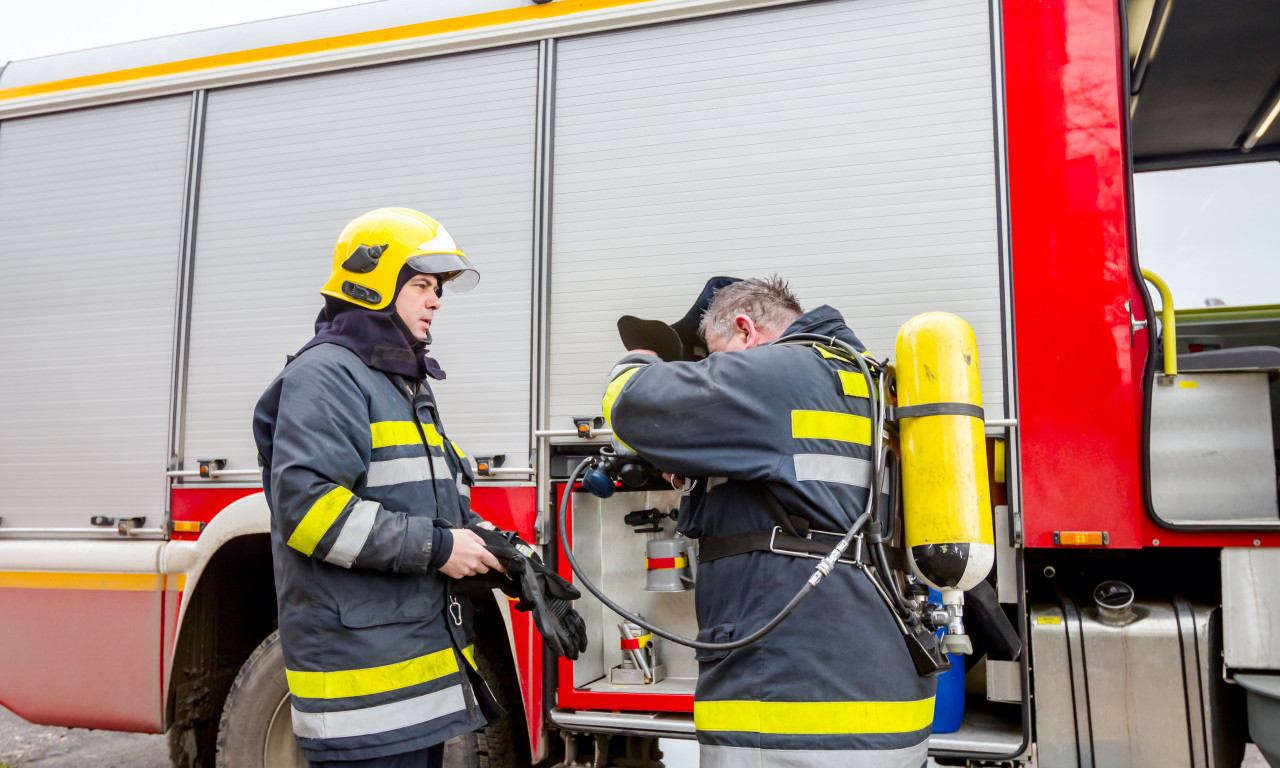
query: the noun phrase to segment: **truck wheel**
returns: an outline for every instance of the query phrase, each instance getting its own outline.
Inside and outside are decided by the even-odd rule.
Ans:
[[[504,609],[476,600],[476,667],[497,699],[508,712],[507,717],[493,722],[476,732],[459,736],[446,743],[444,768],[528,768],[531,764],[528,735],[518,677],[509,649],[505,628],[495,611]]]
[[[288,691],[281,643],[278,631],[268,636],[254,651],[242,667],[227,696],[219,726],[217,741],[216,768],[307,768],[307,762],[297,745],[292,732]]]

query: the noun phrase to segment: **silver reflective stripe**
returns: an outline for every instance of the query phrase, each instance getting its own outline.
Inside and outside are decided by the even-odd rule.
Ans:
[[[606,380],[607,382],[611,382],[624,372],[632,368],[641,367],[646,364],[638,363],[630,363],[622,364],[620,363],[611,371]]]
[[[869,460],[850,457],[821,454],[798,454],[793,456],[796,479],[802,481],[814,480],[839,483],[869,488],[872,469]]]
[[[374,461],[370,462],[366,487],[378,487],[431,479],[430,466],[425,456],[390,460]]]
[[[784,750],[731,747],[704,744],[700,745],[700,768],[740,768],[745,765],[754,768],[830,768],[835,765],[844,768],[921,768],[926,762],[928,750],[928,739],[915,746],[893,750]]]
[[[456,481],[457,489],[460,496],[467,499],[470,499],[470,486],[466,484],[462,476],[459,476]]]
[[[448,480],[453,478],[453,476],[446,459],[443,454],[437,455],[433,453],[431,456],[431,461],[434,471],[434,475],[437,480]]]
[[[325,558],[327,562],[349,569],[363,547],[374,524],[379,504],[371,501],[361,501],[354,506],[340,532],[337,539]]]
[[[334,739],[386,732],[426,722],[465,710],[466,705],[461,685],[455,685],[448,688],[410,699],[366,708],[318,713],[305,713],[291,706],[293,731],[299,738]]]

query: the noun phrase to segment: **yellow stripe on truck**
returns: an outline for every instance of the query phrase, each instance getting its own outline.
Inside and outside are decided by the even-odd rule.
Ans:
[[[27,85],[0,89],[0,101],[76,89],[116,84],[132,80],[183,74],[224,67],[259,63],[273,60],[382,43],[388,43],[448,33],[453,33],[516,22],[555,18],[582,12],[636,4],[652,0],[560,0],[556,2],[457,17],[394,27],[263,47]]]
[[[749,701],[696,701],[694,705],[695,728],[700,731],[745,732],[776,734],[862,734],[914,732],[930,726],[933,720],[934,698],[915,701],[893,702],[771,702]]]
[[[161,574],[99,573],[66,573],[9,571],[0,573],[0,588],[54,589],[59,590],[147,591],[157,591],[161,585]],[[181,577],[179,589],[185,585],[185,577]]]

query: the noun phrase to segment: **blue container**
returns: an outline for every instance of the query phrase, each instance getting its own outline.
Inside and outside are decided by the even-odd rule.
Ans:
[[[965,656],[958,654],[948,654],[952,668],[938,676],[933,725],[933,733],[952,733],[958,730],[963,720],[964,708],[964,683]],[[930,589],[930,602],[941,603],[941,592]],[[940,636],[944,633],[939,631]]]

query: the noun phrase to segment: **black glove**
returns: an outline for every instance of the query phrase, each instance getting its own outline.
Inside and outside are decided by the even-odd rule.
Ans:
[[[519,586],[516,595],[499,585],[508,596],[518,597],[517,610],[532,612],[536,626],[556,655],[572,660],[587,648],[585,623],[568,601],[580,598],[581,594],[573,585],[545,566],[530,545],[511,532],[493,530],[473,524],[467,528],[480,536],[486,547],[505,568],[507,580]]]

